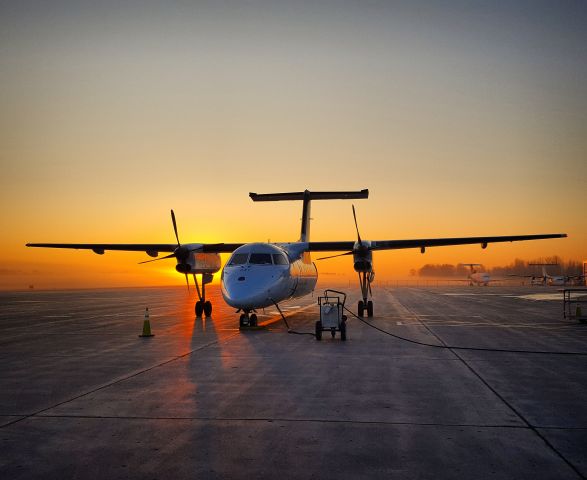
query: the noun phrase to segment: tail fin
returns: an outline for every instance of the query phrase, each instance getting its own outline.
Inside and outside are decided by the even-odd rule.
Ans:
[[[528,263],[528,266],[542,266],[542,274],[543,278],[547,278],[549,276],[546,270],[546,266],[556,266],[559,264],[557,263]]]
[[[261,194],[253,193],[248,194],[253,201],[274,201],[297,200],[302,200],[303,204],[300,242],[308,242],[310,235],[310,206],[311,200],[349,199],[368,198],[368,189],[364,189],[360,191],[318,192],[311,192],[307,190],[300,192],[278,193]]]

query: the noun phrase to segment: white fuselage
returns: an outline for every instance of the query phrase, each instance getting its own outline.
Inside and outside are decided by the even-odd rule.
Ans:
[[[482,285],[487,286],[490,281],[491,281],[490,276],[488,273],[484,272],[474,272],[476,273],[471,273],[469,276],[469,280],[471,284]]]
[[[548,276],[547,275],[546,280],[547,285],[552,286],[561,286],[565,285],[565,277],[561,276]]]
[[[223,269],[221,276],[221,286],[223,298],[228,305],[246,311],[267,307],[288,299],[307,295],[313,291],[317,281],[317,271],[303,243],[280,244],[260,243],[251,243],[243,245],[235,250]]]

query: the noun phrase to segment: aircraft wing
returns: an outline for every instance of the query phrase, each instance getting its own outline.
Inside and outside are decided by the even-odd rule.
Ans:
[[[102,254],[107,250],[120,251],[142,251],[152,256],[157,256],[157,252],[173,252],[178,248],[178,244],[85,244],[60,243],[26,243],[27,247],[57,248],[70,249],[85,249],[94,251],[95,253]],[[243,244],[223,243],[216,244],[195,244],[199,246],[198,251],[206,253],[230,253]]]
[[[479,244],[484,248],[490,243],[522,241],[555,238],[562,238],[568,236],[565,234],[541,234],[537,235],[499,236],[477,237],[437,238],[419,239],[393,240],[387,240],[371,241],[369,250],[386,250],[430,247],[473,244]],[[344,242],[309,242],[308,247],[309,251],[352,251],[355,242]]]

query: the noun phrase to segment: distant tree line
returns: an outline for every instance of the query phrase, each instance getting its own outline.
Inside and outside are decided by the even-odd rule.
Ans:
[[[578,275],[582,273],[582,261],[570,260],[565,261],[560,257],[555,255],[548,257],[542,257],[528,261],[516,258],[511,264],[504,266],[497,266],[486,270],[483,265],[474,268],[478,271],[486,272],[496,276],[541,274],[542,270],[540,266],[530,265],[539,263],[558,264],[555,266],[546,266],[547,272],[554,275]],[[470,271],[469,267],[461,265],[443,264],[426,264],[417,270],[412,269],[410,273],[422,277],[433,277],[437,278],[456,277],[466,277]]]
[[[440,278],[457,276],[455,277],[466,277],[469,272],[469,267],[465,267],[461,265],[443,264],[426,264],[417,271],[418,276],[423,277],[435,277]],[[482,267],[477,267],[480,271],[484,271]]]

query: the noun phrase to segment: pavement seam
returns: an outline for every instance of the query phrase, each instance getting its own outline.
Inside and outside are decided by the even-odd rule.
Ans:
[[[240,418],[222,417],[198,417],[180,416],[176,417],[172,416],[125,416],[103,415],[47,414],[38,414],[35,418],[42,419],[57,418],[80,419],[102,419],[125,420],[176,420],[181,421],[185,420],[204,421],[232,422],[236,421],[243,422],[279,422],[302,423],[325,423],[348,424],[383,425],[429,426],[431,427],[466,428],[507,429],[530,430],[530,428],[524,425],[493,425],[471,424],[459,424],[424,422],[378,421],[345,420],[327,419],[302,419],[274,417]]]
[[[422,326],[423,326],[462,362],[464,366],[468,368],[487,388],[511,410],[522,422],[526,424],[528,428],[534,432],[536,436],[542,440],[546,446],[562,460],[582,479],[586,478],[573,463],[572,463],[548,441],[548,439],[539,432],[536,427],[529,422],[522,414],[495,389],[472,367],[455,351],[449,346],[423,322],[421,322]],[[418,319],[420,317],[412,310],[404,305],[402,306]],[[392,294],[388,289],[388,293]]]
[[[183,358],[208,347],[233,338],[239,334],[239,331],[222,339],[217,339],[183,354],[172,358],[147,368],[118,379],[68,399],[48,407],[44,408],[15,420],[4,425],[0,426],[2,428],[18,423],[29,418],[34,417],[42,413],[96,392],[135,377],[159,367],[163,366],[175,361]]]

